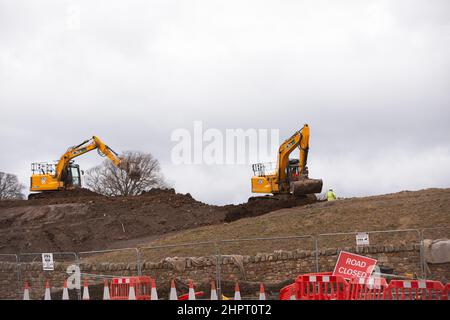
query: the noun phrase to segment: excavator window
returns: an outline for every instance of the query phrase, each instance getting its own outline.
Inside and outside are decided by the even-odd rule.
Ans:
[[[81,187],[81,183],[80,172],[79,166],[71,163],[67,169],[67,170],[66,174],[63,174],[63,179],[65,188],[69,188],[70,189],[74,188]]]
[[[72,178],[72,186],[75,187],[80,187],[81,185],[80,175],[79,168],[78,166],[72,166],[74,167],[70,167]]]
[[[290,182],[291,181],[297,181],[299,177],[299,160],[297,159],[289,159],[289,164],[287,168],[287,176]]]

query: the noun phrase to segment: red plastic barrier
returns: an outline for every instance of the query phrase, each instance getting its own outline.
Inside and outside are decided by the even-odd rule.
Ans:
[[[139,277],[113,278],[111,282],[110,289],[110,300],[128,300],[129,294],[130,284],[133,283],[136,297],[136,300],[150,300],[151,286],[151,277],[147,276],[143,276]]]
[[[438,281],[422,280],[391,280],[387,289],[385,293],[385,298],[391,300],[443,300],[445,289],[442,283]]]
[[[294,295],[297,297],[299,289],[298,285],[295,283],[294,283],[281,288],[279,295],[279,299],[282,300],[290,300],[292,295]],[[318,273],[310,273],[304,275],[332,275],[332,272],[322,272]]]
[[[450,296],[449,298],[450,294],[450,283],[447,283],[445,286],[444,293],[442,299],[445,300],[449,300]]]
[[[290,300],[292,295],[298,296],[297,295],[299,290],[298,289],[298,285],[295,283],[283,287],[280,291],[279,298],[281,300]]]
[[[299,289],[296,298],[299,300],[348,300],[350,297],[350,286],[343,277],[330,275],[304,275],[297,277],[296,282]]]
[[[384,294],[388,286],[386,279],[382,278],[361,278],[357,279],[353,279],[350,283],[350,300],[381,300],[385,298]]]

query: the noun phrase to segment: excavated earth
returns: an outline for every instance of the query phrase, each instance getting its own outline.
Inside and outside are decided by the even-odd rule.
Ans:
[[[266,197],[254,199],[246,203],[238,205],[216,206],[206,204],[193,199],[190,194],[180,194],[171,189],[153,189],[138,196],[120,197],[106,197],[86,189],[81,189],[76,191],[63,191],[45,195],[41,194],[32,200],[0,201],[0,253],[82,251],[132,246],[144,240],[149,241],[156,239],[162,235],[206,225],[212,225],[264,214],[277,209],[294,207],[309,204],[317,201],[314,196],[296,199],[291,197],[285,198]]]

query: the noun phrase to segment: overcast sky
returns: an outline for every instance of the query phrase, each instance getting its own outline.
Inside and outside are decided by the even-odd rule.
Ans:
[[[139,150],[153,153],[160,161],[165,175],[179,192],[189,192],[198,200],[219,204],[245,201],[250,195],[251,165],[174,165],[171,161],[171,133],[178,128],[192,129],[194,120],[201,120],[206,128],[279,129],[282,140],[306,123],[311,125],[310,176],[324,179],[324,187],[333,187],[338,196],[359,196],[435,187],[450,187],[450,0],[324,1],[281,1],[217,0],[46,1],[0,0],[0,171],[15,173],[29,187],[30,163],[55,160],[70,146],[97,134],[116,151]],[[85,170],[98,164],[103,160],[94,152],[76,160]]]

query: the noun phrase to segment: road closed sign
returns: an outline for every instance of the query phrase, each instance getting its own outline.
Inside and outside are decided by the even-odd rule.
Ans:
[[[43,270],[46,271],[53,271],[54,269],[54,265],[53,254],[51,253],[42,253],[42,258]]]
[[[362,278],[369,278],[378,260],[367,257],[355,254],[349,252],[341,251],[338,258],[335,268],[332,275],[338,275],[342,276],[347,279]]]

